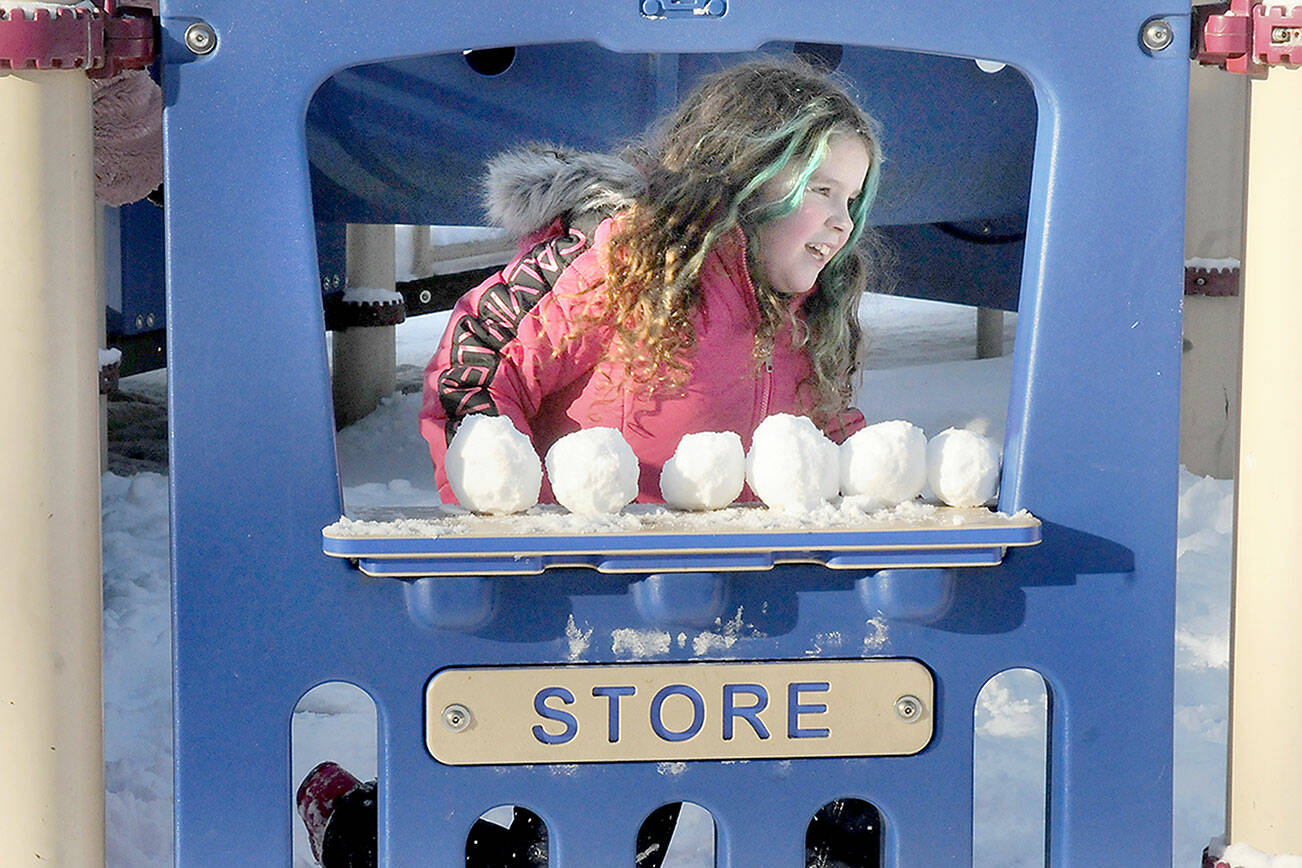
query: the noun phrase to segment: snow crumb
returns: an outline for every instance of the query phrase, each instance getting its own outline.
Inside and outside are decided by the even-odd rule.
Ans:
[[[578,764],[553,764],[548,767],[550,773],[554,776],[572,777],[576,775],[579,769]]]
[[[403,296],[395,291],[379,288],[357,287],[349,287],[343,292],[342,300],[346,303],[376,305],[395,304],[404,300]]]
[[[745,481],[745,454],[740,436],[733,431],[690,433],[681,438],[674,453],[663,466],[660,478],[660,489],[665,502],[671,506],[687,510],[712,510],[727,506],[741,494]]]
[[[635,865],[641,865],[653,855],[659,852],[661,848],[661,844],[657,842],[651,844],[645,849],[637,853],[635,859]]]
[[[1250,845],[1238,842],[1226,846],[1223,838],[1217,837],[1212,839],[1208,847],[1209,856],[1215,860],[1215,868],[1302,868],[1302,856],[1294,855],[1275,855],[1260,851]]]
[[[881,650],[889,642],[888,623],[884,617],[878,616],[866,621],[867,631],[863,643],[863,649],[866,654]]]
[[[677,644],[679,648],[684,648],[686,644],[687,638],[687,634],[684,632],[680,632],[677,637]]]
[[[725,650],[731,648],[735,643],[743,627],[743,609],[739,607],[734,617],[724,624],[720,619],[716,619],[716,625],[720,628],[720,632],[704,631],[697,635],[693,640],[693,656],[701,656],[711,651]]]
[[[642,658],[668,653],[671,646],[671,638],[669,632],[654,630],[640,630],[632,628],[618,628],[612,631],[612,651],[616,654],[626,654],[633,657]]]
[[[816,633],[811,641],[811,648],[804,652],[806,656],[821,656],[825,650],[832,650],[841,648],[843,643],[843,637],[840,631]]]
[[[695,639],[691,640],[691,652],[696,658],[712,651],[726,651],[737,643],[737,636],[707,631],[700,632]]]
[[[568,659],[572,662],[578,661],[589,648],[593,630],[590,626],[586,631],[582,630],[577,626],[572,613],[568,617],[565,633],[568,643]]]
[[[619,432],[609,427],[594,427],[573,432],[558,439],[547,452],[545,459],[548,478],[557,501],[572,512],[586,515],[618,512],[638,495],[639,466],[637,457]]]
[[[677,761],[679,762],[663,762],[657,763],[657,772],[662,775],[667,776],[678,776],[683,774],[687,769],[687,762]]]

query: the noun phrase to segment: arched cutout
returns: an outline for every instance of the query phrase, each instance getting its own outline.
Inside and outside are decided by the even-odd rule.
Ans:
[[[977,697],[974,715],[973,865],[1043,865],[1046,833],[1047,725],[1048,693],[1043,677],[1033,670],[1020,668],[1002,671],[985,683]]]
[[[351,683],[336,681],[318,685],[299,698],[291,719],[291,768],[290,797],[294,864],[315,864],[323,849],[374,854],[376,838],[377,755],[377,715],[375,703],[365,691]]]
[[[471,69],[480,74],[489,77],[500,75],[508,70],[514,62],[516,54],[516,48],[508,46],[488,49],[470,50],[463,53],[464,58]]]
[[[825,804],[814,815],[807,827],[805,845],[806,855],[805,868],[878,868],[881,863],[881,851],[882,825],[880,812],[870,802],[857,798],[841,798]]]
[[[548,832],[545,822],[534,812],[516,805],[501,805],[486,811],[477,818],[467,835],[465,850],[465,868],[545,868],[549,863],[549,849]]]
[[[634,863],[637,868],[713,868],[716,864],[716,825],[712,814],[701,805],[691,802],[675,802],[661,806],[650,813],[638,830]]]

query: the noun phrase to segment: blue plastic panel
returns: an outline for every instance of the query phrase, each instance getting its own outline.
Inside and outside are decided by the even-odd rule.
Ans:
[[[640,820],[662,803],[687,799],[707,807],[717,820],[719,865],[740,868],[801,865],[806,823],[821,804],[856,795],[881,808],[887,866],[971,864],[972,709],[981,686],[1000,670],[1021,665],[1042,673],[1051,694],[1048,865],[1170,864],[1174,565],[1187,70],[1188,7],[1120,0],[1111,4],[919,0],[855,3],[731,0],[723,16],[646,18],[637,0],[575,0],[561,8],[508,0],[492,5],[400,0],[284,4],[163,0],[166,192],[178,866],[290,863],[289,715],[299,696],[322,680],[345,679],[366,688],[380,709],[380,861],[388,865],[464,866],[461,844],[472,820],[494,804],[524,804],[547,821],[554,866],[604,866],[629,860]],[[579,569],[461,582],[445,600],[435,583],[372,581],[322,552],[320,530],[341,514],[304,117],[320,84],[345,67],[504,45],[585,44],[637,55],[739,52],[796,40],[1010,61],[1032,85],[1037,106],[1001,509],[1028,509],[1042,521],[1042,542],[987,568],[954,570],[932,588],[939,603],[868,608],[882,595],[856,592],[875,572],[787,564],[726,581],[730,634],[706,631],[720,641],[667,645],[653,659],[804,659],[832,631],[861,654],[918,658],[936,674],[937,736],[917,757],[690,764],[683,775],[662,775],[653,763],[586,766],[568,775],[546,767],[440,768],[422,747],[421,687],[439,667],[627,661],[617,631],[646,628],[626,577]],[[913,86],[883,92],[880,115],[919,113],[918,93],[944,91],[953,60],[942,59]],[[1138,41],[1144,22],[1160,14],[1175,28],[1174,48],[1153,56]],[[217,51],[198,59],[183,48],[184,28],[202,18],[218,33]],[[926,121],[960,137],[950,117],[933,113]],[[636,102],[645,86],[635,80],[619,93]],[[511,127],[532,138],[533,112]]]

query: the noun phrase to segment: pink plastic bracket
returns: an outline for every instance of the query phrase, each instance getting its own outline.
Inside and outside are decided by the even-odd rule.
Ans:
[[[124,69],[142,69],[151,63],[156,51],[155,26],[152,10],[143,8],[111,5],[105,10],[76,6],[38,7],[26,12],[21,9],[0,9],[0,68],[17,70],[82,69],[95,78],[109,77]]]
[[[1271,66],[1295,67],[1302,64],[1302,7],[1267,6],[1252,0],[1232,0],[1228,5],[1195,7],[1202,21],[1198,31],[1200,35],[1196,58],[1201,64],[1220,66],[1231,72],[1263,78]]]

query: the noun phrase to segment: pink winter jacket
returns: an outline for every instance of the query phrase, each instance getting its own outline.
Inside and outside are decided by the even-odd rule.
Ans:
[[[778,413],[808,414],[816,399],[811,385],[802,383],[812,371],[806,352],[793,347],[787,325],[776,336],[770,365],[759,367],[752,358],[759,313],[746,261],[744,233],[738,228],[715,244],[701,271],[699,301],[693,316],[695,336],[685,388],[650,397],[626,378],[622,363],[606,355],[613,337],[608,327],[588,327],[578,339],[565,342],[580,314],[600,299],[610,236],[618,217],[599,224],[589,247],[581,230],[553,225],[551,235],[458,301],[437,351],[426,368],[420,428],[429,445],[443,502],[455,503],[443,465],[449,439],[457,421],[473,413],[506,415],[530,438],[541,457],[558,438],[581,428],[603,426],[618,429],[640,460],[639,502],[662,502],[658,475],[683,435],[703,431],[736,431],[748,450],[754,430],[767,415]],[[852,409],[837,419],[828,435],[839,441],[863,425],[863,416]],[[550,489],[544,486],[543,500],[551,500]]]

